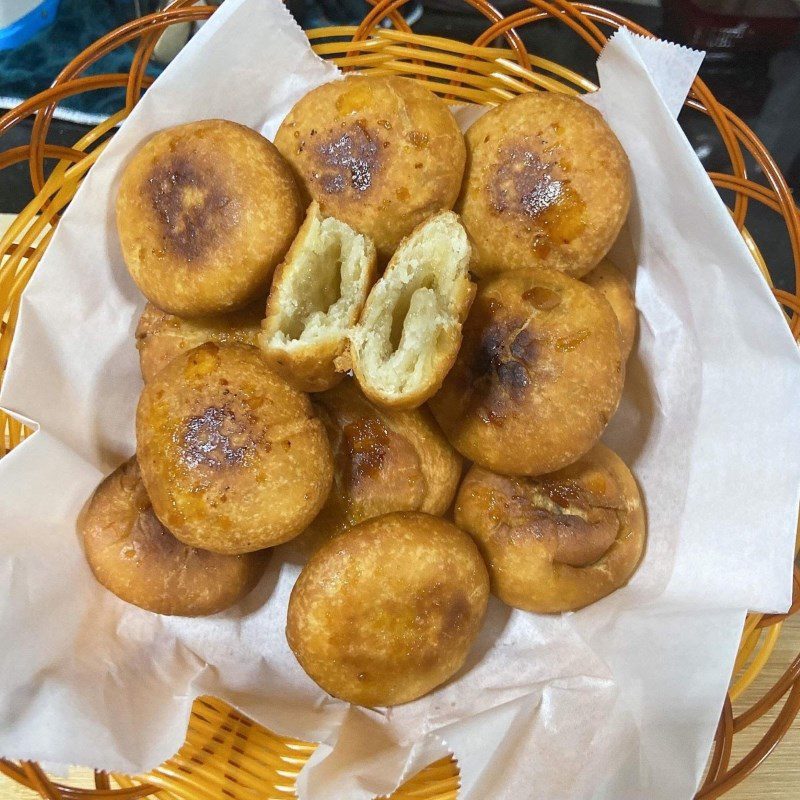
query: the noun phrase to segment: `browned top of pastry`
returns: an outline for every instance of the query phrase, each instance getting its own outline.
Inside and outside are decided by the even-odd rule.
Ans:
[[[477,120],[466,133],[468,156],[464,184],[457,208],[476,247],[475,273],[481,276],[506,270],[542,266],[580,276],[591,270],[608,251],[626,218],[632,192],[628,160],[615,136],[597,111],[576,98],[548,92],[530,92],[499,105]]]
[[[387,259],[403,238],[430,214],[452,207],[459,192],[464,167],[465,149],[463,137],[447,105],[416,81],[399,77],[348,76],[344,80],[327,83],[306,94],[290,111],[276,135],[275,144],[294,167],[309,196],[320,204],[323,213],[340,219],[373,239],[381,257]]]
[[[457,358],[439,393],[429,403],[450,442],[466,457],[487,468],[510,474],[542,474],[572,462],[594,445],[619,403],[624,377],[618,325],[612,309],[600,293],[581,282],[553,270],[531,269],[504,273],[479,283],[477,296],[463,329],[464,341]]]
[[[289,167],[274,146],[257,132],[227,120],[206,120],[166,129],[153,136],[136,152],[123,171],[116,203],[116,219],[124,260],[134,281],[150,301],[167,312],[185,317],[203,316],[240,308],[260,294],[265,296],[273,269],[283,257],[299,227],[302,213],[299,191]]]
[[[278,544],[296,536],[316,515],[327,497],[332,477],[332,457],[322,424],[306,396],[270,370],[256,348],[243,345],[206,343],[174,359],[145,386],[137,411],[137,442],[142,475],[157,515],[182,542],[227,554],[246,552]]]
[[[405,411],[380,408],[366,398],[353,380],[348,379],[336,387],[315,397],[334,452],[335,469],[333,486],[326,505],[310,526],[306,535],[312,546],[363,520],[393,511],[422,511],[432,514],[444,514],[451,505],[461,474],[461,459],[445,439],[438,425],[426,408]]]
[[[598,600],[626,583],[639,563],[645,542],[645,519],[640,493],[630,470],[614,452],[599,444],[573,464],[556,472],[534,478],[505,476],[473,466],[462,483],[456,503],[456,523],[474,537],[486,560],[495,594],[511,605],[530,611],[547,612],[574,610]]]
[[[441,518],[413,512],[398,512],[368,520],[327,542],[313,555],[299,577],[290,599],[286,638],[301,665],[320,686],[333,695],[361,705],[394,705],[414,700],[448,679],[460,668],[479,629],[487,604],[488,580],[480,555],[468,536]]]

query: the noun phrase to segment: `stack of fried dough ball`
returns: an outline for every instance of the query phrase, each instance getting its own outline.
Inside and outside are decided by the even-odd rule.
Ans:
[[[572,612],[624,586],[641,560],[646,536],[643,505],[636,481],[620,457],[598,442],[620,400],[637,320],[631,287],[606,256],[627,217],[632,185],[625,153],[600,115],[578,99],[534,91],[487,112],[463,136],[446,103],[410,79],[355,76],[323,85],[302,98],[283,121],[273,144],[254,131],[220,119],[166,129],[142,145],[125,166],[115,207],[123,256],[132,277],[148,301],[135,333],[144,384],[136,415],[137,454],[100,484],[79,521],[88,562],[98,581],[124,600],[160,614],[196,615],[219,612],[241,599],[257,583],[271,548],[294,539],[294,551],[307,559],[287,608],[287,641],[306,673],[329,694],[365,706],[395,705],[420,698],[460,671],[482,624],[490,591],[512,607],[539,613]]]

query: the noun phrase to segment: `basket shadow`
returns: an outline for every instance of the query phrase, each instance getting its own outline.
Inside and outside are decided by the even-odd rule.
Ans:
[[[256,613],[265,605],[272,595],[276,588],[281,570],[280,564],[276,563],[277,559],[275,552],[269,554],[269,560],[266,565],[265,572],[256,585],[234,608],[238,617],[246,617]]]
[[[463,666],[445,685],[464,678],[481,663],[486,655],[494,646],[496,642],[502,635],[510,618],[513,609],[505,604],[493,595],[490,596],[483,625]]]
[[[622,457],[629,466],[635,463],[643,451],[653,426],[653,420],[657,410],[654,398],[654,387],[639,355],[635,344],[626,368],[626,377],[625,390],[616,414],[612,418],[603,436],[603,441]]]

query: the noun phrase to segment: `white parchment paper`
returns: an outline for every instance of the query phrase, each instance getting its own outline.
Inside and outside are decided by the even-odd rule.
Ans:
[[[646,559],[628,587],[577,614],[548,617],[516,612],[492,600],[483,634],[457,678],[426,698],[389,711],[352,708],[323,694],[301,671],[284,640],[285,607],[300,562],[291,544],[280,549],[262,583],[240,606],[208,619],[158,617],[123,603],[95,583],[75,535],[75,517],[97,481],[134,451],[133,412],[141,386],[132,333],[143,302],[124,269],[113,223],[115,187],[128,157],[145,138],[165,126],[208,117],[229,118],[272,135],[290,106],[309,89],[339,75],[318,58],[278,0],[228,0],[147,93],[85,180],[23,297],[20,320],[0,400],[4,408],[41,426],[38,432],[0,462],[0,755],[137,772],[156,765],[181,745],[192,700],[201,693],[221,696],[276,732],[322,742],[298,783],[303,800],[364,800],[387,792],[429,762],[452,750],[460,762],[463,800],[515,800],[532,795],[553,799],[676,800],[690,797],[702,771],[729,677],[746,608],[778,612],[788,607],[800,474],[799,358],[781,312],[674,119],[699,64],[699,53],[621,33],[607,46],[598,63],[602,90],[587,100],[601,110],[627,150],[634,169],[635,197],[629,228],[613,255],[635,280],[641,327],[623,402],[605,438],[629,462],[643,487],[650,524]]]

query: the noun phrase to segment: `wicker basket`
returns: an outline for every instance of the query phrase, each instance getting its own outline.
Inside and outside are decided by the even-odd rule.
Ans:
[[[160,33],[171,24],[208,18],[215,8],[192,6],[194,0],[177,0],[167,11],[140,18],[108,34],[74,59],[55,80],[52,88],[28,100],[0,118],[0,135],[30,115],[35,115],[30,144],[0,154],[0,169],[27,160],[36,196],[0,241],[0,371],[5,367],[15,328],[21,293],[46,248],[61,212],[102,150],[108,133],[129,113],[151,81],[144,72]],[[590,5],[559,0],[530,0],[530,6],[505,18],[484,0],[466,0],[488,20],[485,32],[471,45],[412,33],[397,10],[407,0],[380,0],[358,26],[320,29],[307,32],[316,52],[346,70],[411,76],[447,99],[494,105],[517,94],[538,89],[575,94],[595,90],[593,83],[557,64],[529,55],[518,33],[520,27],[555,18],[598,53],[609,31],[623,25],[645,35],[649,33],[618,15]],[[52,782],[37,764],[0,761],[0,771],[47,798],[135,798],[154,794],[166,800],[213,798],[283,798],[293,796],[294,779],[315,745],[276,736],[214,698],[201,698],[195,702],[184,747],[171,759],[146,776],[95,774],[95,789],[81,789]],[[732,685],[725,703],[706,777],[696,798],[715,799],[736,785],[764,760],[792,724],[800,708],[800,654],[763,698],[734,717],[732,704],[762,669],[777,642],[784,619],[800,609],[800,572],[795,570],[794,603],[788,615],[750,615],[746,622]],[[767,206],[784,219],[796,277],[796,293],[774,290],[796,339],[800,331],[800,217],[784,178],[763,145],[740,119],[716,101],[703,82],[695,79],[686,107],[711,119],[728,153],[731,173],[711,173],[714,184],[733,198],[732,216],[767,280],[770,272],[745,225],[749,208],[753,202]],[[68,96],[109,86],[126,88],[126,107],[69,147],[50,145],[46,139],[56,104]],[[457,765],[447,758],[425,769],[395,793],[394,799],[455,800],[459,783]],[[760,743],[735,765],[730,765],[734,735],[777,706],[776,718]],[[108,52],[133,39],[139,42],[129,74],[84,75],[84,70]],[[19,443],[29,431],[0,412],[0,456]],[[758,164],[759,183],[749,178],[745,166],[747,155]],[[48,174],[44,166],[48,159],[57,162]],[[393,28],[380,26],[388,18]],[[490,46],[502,39],[504,47]]]

